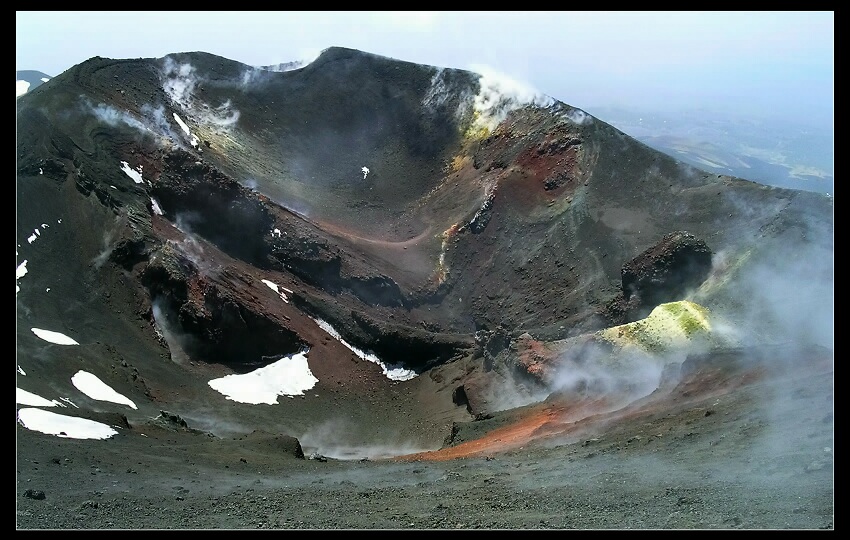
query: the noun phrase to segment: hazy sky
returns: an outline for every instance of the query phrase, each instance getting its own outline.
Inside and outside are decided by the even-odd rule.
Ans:
[[[552,97],[591,112],[594,107],[621,106],[633,109],[706,108],[739,110],[752,115],[782,111],[797,116],[833,117],[834,62],[834,12],[540,12],[156,12],[80,12],[16,12],[16,70],[33,69],[54,76],[93,56],[116,58],[158,58],[174,52],[206,51],[251,65],[268,65],[310,57],[330,46],[344,46],[412,62],[467,69],[482,64],[526,82]]]

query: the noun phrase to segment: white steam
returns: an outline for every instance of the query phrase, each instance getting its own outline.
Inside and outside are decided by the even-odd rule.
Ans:
[[[755,255],[745,262],[729,285],[732,298],[743,299],[735,304],[721,303],[715,310],[722,314],[729,323],[721,328],[746,345],[769,343],[787,343],[814,344],[830,348],[834,348],[834,255],[827,248],[813,244],[802,244],[783,252],[779,251]]]
[[[204,104],[205,110],[198,116],[205,122],[219,128],[228,128],[236,124],[240,116],[240,112],[233,108],[231,100],[227,100],[219,106],[215,108],[209,108]]]
[[[150,131],[149,127],[143,122],[126,111],[121,111],[112,106],[100,103],[96,105],[91,103],[87,98],[83,98],[83,104],[86,109],[101,121],[113,127],[122,124],[144,132]]]
[[[250,67],[243,72],[240,77],[240,85],[244,87],[261,84],[267,81],[272,77],[271,73],[278,73],[292,71],[300,69],[312,63],[322,52],[317,49],[310,49],[302,51],[301,59],[269,65]]]
[[[161,105],[154,107],[146,104],[141,107],[141,112],[149,129],[161,136],[173,140],[179,140],[179,137],[167,119],[165,107]]]
[[[173,102],[185,108],[190,108],[198,78],[194,75],[195,68],[187,63],[179,64],[169,57],[166,57],[164,61],[163,70],[164,75],[163,88],[166,93]]]
[[[217,275],[220,270],[220,267],[209,261],[205,255],[203,246],[197,239],[191,229],[186,214],[180,214],[175,218],[176,222],[175,225],[186,235],[181,241],[168,240],[168,245],[172,246],[176,252],[186,258],[200,275]]]
[[[593,119],[591,115],[580,109],[572,107],[569,107],[561,113],[561,116],[574,124],[581,125],[586,125],[592,123]]]
[[[444,105],[449,97],[449,90],[445,80],[445,70],[442,68],[437,68],[432,78],[428,90],[423,98],[422,103],[423,107],[432,111]]]
[[[498,379],[488,386],[484,397],[487,411],[494,412],[508,410],[544,401],[552,393],[549,388],[528,385],[509,370],[504,378]]]
[[[128,215],[123,211],[114,218],[114,227],[109,228],[104,231],[102,236],[103,248],[92,260],[93,265],[99,269],[106,262],[116,246],[115,240],[120,234],[121,229],[127,225]]]
[[[422,107],[430,113],[435,113],[444,106],[451,96],[451,90],[446,80],[446,70],[443,68],[435,68],[430,84],[422,100]],[[475,96],[470,92],[464,88],[459,95],[459,101],[457,107],[454,112],[455,119],[460,120],[463,116],[470,103],[473,103]]]
[[[310,428],[304,433],[297,437],[306,455],[317,454],[330,458],[342,460],[381,459],[433,450],[435,448],[425,448],[410,442],[400,442],[396,443],[388,442],[383,444],[377,443],[371,438],[367,440],[363,433],[363,428],[352,422],[342,420],[338,418],[326,421]]]
[[[162,105],[156,107],[146,104],[142,106],[140,110],[141,116],[137,117],[128,111],[121,111],[110,105],[100,104],[95,105],[86,98],[82,98],[82,104],[85,111],[93,115],[101,121],[113,127],[121,125],[128,126],[139,131],[143,134],[156,136],[160,138],[160,143],[164,144],[166,140],[175,141],[181,139],[166,118],[165,110]]]
[[[237,124],[241,114],[233,105],[232,100],[228,99],[217,106],[213,106],[196,97],[196,89],[202,82],[212,84],[220,88],[226,88],[237,89],[253,82],[259,76],[254,74],[256,70],[252,69],[243,73],[238,80],[227,82],[218,81],[211,83],[197,74],[197,70],[189,63],[177,63],[171,57],[166,57],[163,63],[163,89],[173,103],[181,109],[185,116],[202,130],[209,129],[220,132],[228,132],[230,128]],[[199,141],[197,136],[189,132],[186,123],[174,112],[175,120],[187,134],[193,147],[197,147]]]
[[[684,361],[684,355],[656,355],[633,350],[614,353],[601,347],[590,344],[581,348],[581,353],[573,355],[568,351],[560,361],[558,369],[551,379],[550,387],[553,392],[574,393],[617,397],[624,405],[645,396],[656,390],[661,382],[662,374],[666,366]]]
[[[268,77],[265,69],[256,67],[252,67],[244,70],[240,78],[240,84],[244,87],[255,85],[264,82]]]
[[[516,80],[487,66],[478,65],[471,68],[480,75],[479,83],[480,87],[478,94],[473,98],[473,110],[477,114],[473,124],[473,128],[485,128],[491,132],[511,111],[530,105],[543,108],[551,106],[554,102],[552,98],[538,91],[528,84]]]
[[[190,359],[185,350],[195,338],[189,334],[185,334],[179,329],[178,325],[172,323],[172,317],[167,313],[166,308],[163,302],[159,297],[152,301],[152,312],[154,319],[155,330],[158,336],[164,341],[169,350],[171,360],[176,363],[181,365]]]

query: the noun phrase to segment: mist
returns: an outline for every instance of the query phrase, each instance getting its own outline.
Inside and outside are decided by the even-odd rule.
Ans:
[[[364,428],[353,422],[338,417],[312,426],[303,433],[297,437],[301,444],[306,456],[318,455],[341,460],[354,460],[387,458],[432,450],[436,448],[426,448],[409,441],[376,441],[372,438],[367,438],[363,436]]]
[[[229,83],[221,81],[210,81],[197,73],[197,69],[189,63],[179,63],[169,56],[162,59],[162,86],[172,103],[176,105],[199,126],[223,132],[228,132],[230,128],[236,125],[241,114],[233,105],[232,100],[228,99],[217,105],[210,104],[198,98],[196,88],[202,83],[225,88],[231,88],[236,91],[250,84],[256,77],[248,74],[255,71],[246,71],[240,78]]]
[[[159,144],[164,145],[182,140],[182,136],[178,135],[166,118],[165,108],[161,104],[156,106],[149,104],[143,104],[140,110],[141,117],[137,117],[128,111],[122,111],[112,106],[101,103],[94,104],[87,98],[83,98],[82,103],[85,112],[92,114],[99,120],[113,127],[124,125],[137,130],[142,134],[159,137]]]
[[[151,303],[155,331],[158,337],[165,342],[168,348],[170,355],[172,361],[179,365],[183,365],[189,361],[189,356],[186,350],[192,347],[192,343],[196,339],[191,335],[183,333],[178,323],[176,314],[170,311],[167,304],[163,298],[154,298]]]

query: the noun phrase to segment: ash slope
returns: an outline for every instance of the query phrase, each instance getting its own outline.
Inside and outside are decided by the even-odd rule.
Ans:
[[[77,406],[62,413],[104,419],[123,414],[117,439],[78,443],[18,427],[19,459],[44,444],[60,453],[112,452],[125,443],[144,461],[184,475],[199,462],[215,477],[236,446],[261,461],[284,459],[295,467],[318,466],[298,458],[299,449],[332,457],[374,459],[440,450],[538,413],[521,405],[566,391],[524,364],[523,347],[549,343],[555,351],[596,331],[638,319],[654,308],[623,287],[623,269],[641,253],[653,254],[643,296],[654,304],[693,296],[735,328],[735,345],[762,346],[791,341],[831,348],[833,198],[704,173],[655,151],[580,110],[542,95],[506,91],[508,84],[467,72],[413,64],[334,47],[304,68],[281,72],[259,69],[204,53],[173,54],[161,59],[121,60],[93,58],[17,99],[17,260],[29,269],[17,282],[18,387],[47,397],[66,396]],[[250,371],[304,349],[317,383],[301,396],[265,406],[236,403],[209,386],[210,379]],[[713,255],[711,267],[678,280],[661,271],[676,253],[658,248],[677,231],[686,231]],[[77,370],[91,371],[139,406],[132,410],[87,397],[68,382]],[[419,376],[404,380],[389,378],[380,365],[362,360],[316,320],[330,324],[347,343]],[[73,336],[80,346],[46,345],[30,328],[47,328]],[[201,434],[180,425],[157,428],[161,410],[172,411]],[[29,528],[50,522],[26,499]],[[191,457],[162,450],[179,437]],[[96,488],[63,484],[68,497]],[[822,354],[800,354],[805,368]],[[676,391],[660,402],[676,410]],[[290,290],[285,299],[262,280]],[[163,477],[149,472],[153,485]]]

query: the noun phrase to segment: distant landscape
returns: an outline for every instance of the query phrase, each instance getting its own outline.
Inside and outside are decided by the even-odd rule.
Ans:
[[[834,131],[829,127],[798,119],[789,121],[786,114],[772,119],[758,119],[697,109],[672,113],[645,112],[609,107],[601,107],[587,111],[647,145],[701,169],[714,173],[730,175],[774,186],[830,194],[834,194]]]
[[[48,80],[52,77],[42,72],[33,70],[22,70],[20,71],[16,71],[16,97],[21,95],[36,88]]]

